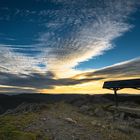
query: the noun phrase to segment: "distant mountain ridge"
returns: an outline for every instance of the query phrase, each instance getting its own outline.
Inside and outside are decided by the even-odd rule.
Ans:
[[[113,102],[114,100],[114,95],[112,94],[99,94],[91,95],[85,94],[87,95],[79,94],[40,94],[32,93],[30,94],[26,94],[10,95],[0,94],[0,114],[6,111],[6,110],[15,108],[19,105],[23,103],[53,103],[62,101],[66,102],[71,103],[71,104],[80,102],[81,104],[88,103],[98,103]],[[140,95],[132,95],[123,94],[119,95],[119,102],[133,102],[139,104],[140,104]]]

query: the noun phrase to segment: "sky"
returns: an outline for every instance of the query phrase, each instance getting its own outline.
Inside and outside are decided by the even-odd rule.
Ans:
[[[104,81],[113,80],[129,79],[140,78],[140,0],[60,0],[26,0],[22,1],[16,0],[1,0],[0,3],[0,93],[70,93],[92,94],[109,93],[113,92],[102,88]],[[128,89],[118,91],[121,93],[140,93],[140,90]]]

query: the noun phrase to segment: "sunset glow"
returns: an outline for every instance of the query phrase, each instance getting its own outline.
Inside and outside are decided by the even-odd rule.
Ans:
[[[109,93],[113,92],[102,88],[104,82],[110,80],[127,79],[140,78],[140,12],[139,8],[140,4],[137,0],[105,0],[107,1],[85,0],[80,1],[72,0],[71,1],[65,0],[52,0],[48,1],[44,0],[26,1],[20,3],[18,0],[15,0],[14,4],[10,1],[1,0],[0,9],[0,88],[0,92],[5,93],[73,93],[92,94]],[[140,93],[140,90],[127,89],[118,91],[121,93],[130,93],[135,94]]]

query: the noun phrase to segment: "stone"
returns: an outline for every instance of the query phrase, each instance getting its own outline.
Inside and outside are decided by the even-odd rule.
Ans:
[[[105,117],[105,111],[101,108],[96,108],[94,112],[95,115],[99,117]]]
[[[80,111],[83,112],[89,111],[90,107],[86,105],[83,105],[80,107]]]
[[[105,129],[107,127],[104,125],[102,125],[102,128]]]
[[[91,124],[95,126],[95,124],[96,126],[98,122],[96,121],[92,121]]]
[[[125,126],[120,125],[117,129],[122,132],[128,134],[132,132],[132,131],[129,127],[124,125]]]
[[[95,115],[94,114],[94,112],[89,112],[88,114],[91,116]]]
[[[119,118],[122,120],[126,119],[125,118],[125,113],[123,112],[121,113]]]
[[[41,120],[46,121],[47,119],[46,118],[42,118]]]
[[[77,124],[77,121],[76,121],[71,118],[65,118],[64,120],[68,122],[73,124]]]

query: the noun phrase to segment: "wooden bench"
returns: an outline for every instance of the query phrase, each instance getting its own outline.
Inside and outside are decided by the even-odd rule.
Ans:
[[[125,88],[131,88],[140,90],[140,79],[130,79],[128,80],[124,80],[112,81],[108,81],[104,82],[103,88],[114,90],[115,98],[115,104],[117,108],[118,105],[118,100],[117,91]]]

